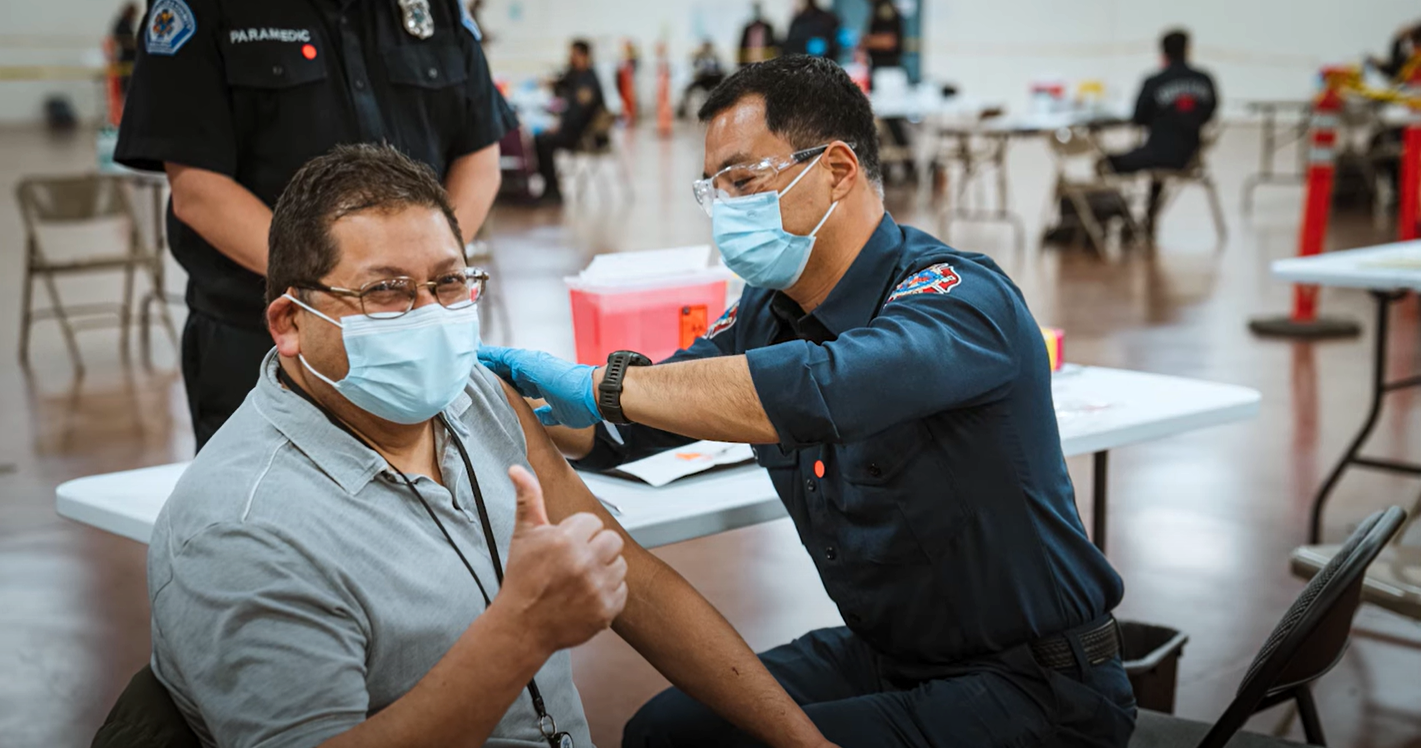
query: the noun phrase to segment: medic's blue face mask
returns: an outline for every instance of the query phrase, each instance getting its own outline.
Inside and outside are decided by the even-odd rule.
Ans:
[[[819,162],[823,154],[822,150],[797,177],[782,191],[773,190],[742,196],[714,195],[711,210],[713,238],[728,267],[752,286],[782,291],[794,285],[802,275],[813,249],[816,234],[833,213],[838,203],[834,202],[811,232],[803,237],[784,230],[780,202]]]

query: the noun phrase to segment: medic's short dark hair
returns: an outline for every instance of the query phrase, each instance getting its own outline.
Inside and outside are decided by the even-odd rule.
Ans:
[[[369,210],[397,210],[408,207],[424,207],[438,210],[444,215],[455,239],[463,246],[462,234],[446,192],[432,169],[388,145],[356,144],[339,146],[303,165],[291,179],[274,207],[268,239],[269,250],[266,295],[268,305],[292,287],[320,281],[339,263],[339,250],[330,232],[331,225],[342,216]]]
[[[707,122],[747,97],[758,95],[765,101],[767,130],[785,139],[796,149],[812,148],[837,139],[851,143],[867,178],[874,184],[882,183],[877,127],[868,98],[837,63],[822,57],[805,55],[790,55],[743,67],[712,90],[698,113],[700,121]]]
[[[1161,49],[1164,56],[1170,63],[1186,63],[1190,38],[1188,32],[1182,29],[1174,29],[1165,34],[1161,39]]]

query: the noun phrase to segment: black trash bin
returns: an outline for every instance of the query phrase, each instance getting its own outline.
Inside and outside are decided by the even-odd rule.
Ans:
[[[1178,661],[1188,640],[1187,635],[1173,628],[1143,623],[1121,621],[1119,625],[1122,638],[1122,660],[1140,708],[1170,714],[1174,712],[1177,683]]]

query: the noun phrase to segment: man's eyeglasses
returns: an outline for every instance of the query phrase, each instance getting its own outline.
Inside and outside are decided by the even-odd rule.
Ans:
[[[728,166],[710,177],[693,181],[692,187],[696,199],[707,215],[711,215],[716,197],[729,198],[740,197],[766,191],[780,173],[796,165],[809,161],[825,152],[832,143],[795,152],[787,156],[770,156],[757,162]],[[854,145],[850,143],[848,148],[853,149]]]
[[[296,288],[317,291],[339,296],[358,299],[362,313],[372,318],[387,319],[400,317],[412,310],[421,287],[428,289],[437,302],[449,309],[465,308],[477,304],[484,292],[490,275],[480,268],[470,267],[441,275],[430,281],[419,282],[407,277],[397,277],[369,282],[356,289],[333,287],[313,282],[298,284]]]

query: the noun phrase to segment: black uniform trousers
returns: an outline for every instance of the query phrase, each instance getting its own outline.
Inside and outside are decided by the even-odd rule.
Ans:
[[[573,150],[578,146],[581,133],[567,133],[560,131],[544,132],[534,136],[538,170],[544,182],[544,196],[560,196],[561,192],[554,157],[557,150]]]
[[[1069,671],[1047,670],[1038,665],[1025,644],[985,659],[963,664],[940,678],[917,683],[890,684],[881,674],[878,655],[845,627],[818,630],[761,655],[761,660],[829,741],[845,748],[990,748],[994,746],[1089,746],[1125,748],[1133,729],[1136,711],[1133,693],[1119,658]],[[622,748],[745,748],[762,745],[678,690],[670,689],[653,698],[633,717],[624,730]],[[1081,662],[1085,656],[1077,638],[1072,646]]]
[[[181,349],[181,366],[198,451],[235,411],[258,382],[262,360],[275,344],[267,331],[230,325],[216,318],[191,309],[184,328]]]
[[[1185,154],[1182,159],[1178,153],[1162,153],[1155,149],[1147,147],[1141,147],[1128,152],[1107,157],[1111,169],[1117,174],[1129,174],[1147,170],[1158,169],[1176,170],[1185,168],[1193,157],[1193,152]],[[1147,231],[1152,232],[1161,207],[1160,202],[1164,186],[1160,179],[1152,179],[1146,219]]]

